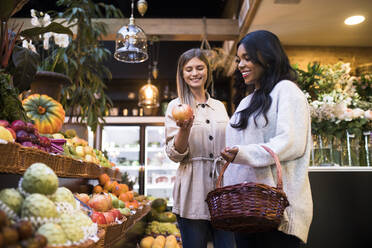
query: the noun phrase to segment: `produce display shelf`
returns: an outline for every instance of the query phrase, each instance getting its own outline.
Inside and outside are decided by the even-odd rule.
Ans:
[[[97,242],[95,248],[107,248],[111,247],[116,243],[124,238],[126,234],[133,226],[133,225],[139,221],[150,212],[151,209],[150,202],[148,203],[143,205],[135,211],[135,213],[129,216],[124,220],[122,224],[110,225],[99,225],[99,228],[101,228],[105,229],[106,234],[105,235],[98,243]]]
[[[114,180],[121,181],[122,176],[119,170],[109,168],[100,166],[94,163],[78,160],[67,156],[50,154],[41,150],[34,148],[22,146],[20,144],[9,142],[5,144],[0,143],[0,173],[23,174],[30,165],[36,162],[41,162],[46,164],[55,171],[55,172],[59,177],[78,178],[96,179],[103,173],[107,174]]]

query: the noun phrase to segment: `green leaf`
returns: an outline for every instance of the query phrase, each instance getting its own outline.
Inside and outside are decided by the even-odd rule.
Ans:
[[[35,76],[40,59],[39,55],[26,48],[15,46],[12,55],[12,61],[15,66],[15,72],[13,76],[13,83],[16,88],[21,92],[29,89],[31,83]]]
[[[70,28],[64,26],[59,23],[53,22],[48,25],[49,26],[43,27],[36,27],[24,30],[20,33],[20,35],[25,37],[31,39],[36,36],[46,33],[51,32],[62,34],[67,34],[71,36],[73,36],[73,33]]]

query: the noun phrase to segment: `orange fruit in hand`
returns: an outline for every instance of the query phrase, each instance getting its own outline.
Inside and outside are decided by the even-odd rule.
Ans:
[[[99,181],[100,185],[104,186],[109,180],[110,182],[110,177],[105,173],[104,173],[100,175],[98,179],[99,179]]]

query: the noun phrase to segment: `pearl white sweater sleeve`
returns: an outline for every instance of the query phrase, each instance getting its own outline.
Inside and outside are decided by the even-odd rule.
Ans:
[[[289,81],[282,81],[274,88],[271,94],[272,102],[271,111],[268,112],[268,115],[276,114],[276,125],[270,124],[269,122],[267,132],[274,132],[274,135],[264,143],[260,144],[235,145],[239,148],[239,151],[233,162],[239,164],[243,164],[255,167],[259,167],[271,165],[275,162],[270,155],[260,145],[265,145],[271,148],[278,156],[281,161],[295,160],[303,155],[305,151],[307,142],[307,135],[310,124],[309,111],[307,101],[304,95],[296,85]],[[250,126],[255,126],[251,122]]]

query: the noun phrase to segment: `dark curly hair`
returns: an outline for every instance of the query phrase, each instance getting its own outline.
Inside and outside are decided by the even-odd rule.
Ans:
[[[230,125],[234,128],[244,129],[249,125],[248,121],[251,115],[254,114],[254,122],[257,127],[256,118],[261,114],[263,114],[266,121],[266,125],[269,123],[266,115],[271,105],[272,101],[270,94],[272,90],[279,81],[286,79],[295,82],[297,78],[297,73],[291,66],[288,58],[277,36],[269,31],[263,30],[259,30],[247,34],[237,45],[237,47],[243,45],[249,57],[253,63],[262,67],[264,71],[258,81],[259,88],[255,90],[249,105],[244,109],[238,112],[238,122]],[[238,89],[234,98],[234,104],[236,104],[236,100],[242,99],[242,91]],[[243,86],[237,85],[238,88]]]

